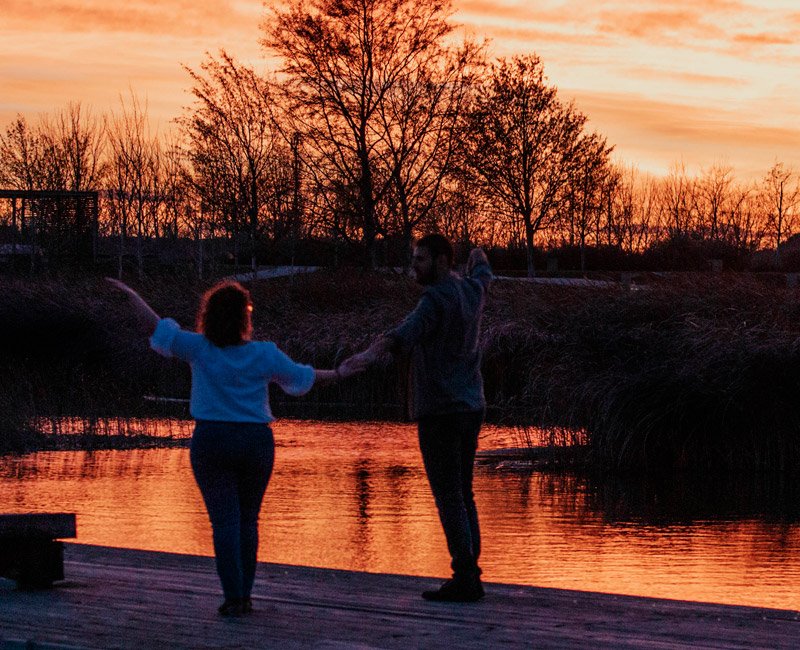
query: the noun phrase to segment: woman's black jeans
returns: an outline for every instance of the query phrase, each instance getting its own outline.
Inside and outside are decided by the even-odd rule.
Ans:
[[[212,526],[216,565],[226,599],[249,598],[255,576],[258,542],[258,517],[261,504],[274,465],[274,439],[270,426],[264,423],[223,422],[197,420],[191,443],[190,456],[193,472],[206,506]]]
[[[478,438],[484,415],[483,411],[429,416],[420,418],[418,422],[419,442],[426,472],[437,507],[452,560],[451,566],[456,577],[479,575],[480,571],[477,564],[480,553],[480,535],[477,510],[473,493],[473,465],[477,448]]]

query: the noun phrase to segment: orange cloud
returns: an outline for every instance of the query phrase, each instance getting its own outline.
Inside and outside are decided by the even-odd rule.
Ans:
[[[791,35],[784,35],[763,33],[757,34],[735,34],[732,39],[734,43],[739,43],[751,45],[791,45],[797,42],[797,34]]]
[[[237,4],[229,0],[217,0],[210,2],[183,0],[161,0],[157,2],[146,0],[128,0],[122,4],[103,0],[40,0],[34,4],[24,0],[3,0],[3,18],[6,29],[24,28],[45,31],[55,29],[80,33],[116,32],[174,35],[179,34],[196,35],[217,33],[221,27],[232,27],[251,18],[237,10]]]
[[[705,38],[713,38],[722,34],[722,30],[707,20],[708,12],[694,9],[626,12],[603,13],[600,28],[604,32],[615,33],[634,38],[646,38],[651,40],[663,38],[668,35],[672,36],[677,33],[686,34],[701,35]]]
[[[661,70],[655,70],[651,67],[640,66],[638,67],[631,67],[626,70],[625,75],[651,81],[654,79],[669,80],[686,84],[707,86],[712,85],[732,87],[742,86],[747,83],[743,78],[726,75],[719,75],[677,71]]]
[[[722,106],[696,106],[630,94],[575,91],[566,91],[563,95],[573,97],[578,108],[590,117],[589,127],[607,135],[610,142],[616,144],[615,153],[627,161],[638,161],[649,171],[665,174],[669,163],[682,159],[698,169],[718,159],[727,159],[734,163],[738,176],[754,178],[762,176],[775,160],[790,162],[797,160],[797,152],[800,148],[800,131],[791,127],[770,126]]]

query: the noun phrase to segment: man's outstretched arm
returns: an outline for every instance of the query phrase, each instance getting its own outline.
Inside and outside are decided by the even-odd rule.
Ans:
[[[391,350],[393,346],[393,339],[383,335],[373,341],[371,345],[365,350],[348,358],[339,365],[339,372],[346,376],[362,372],[367,368],[385,357]]]

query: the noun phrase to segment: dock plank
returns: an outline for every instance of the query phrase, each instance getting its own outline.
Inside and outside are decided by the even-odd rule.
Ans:
[[[512,585],[487,584],[487,599],[475,604],[428,603],[419,597],[419,591],[439,583],[435,578],[363,573],[271,564],[259,564],[254,600],[255,613],[242,619],[222,619],[215,614],[221,596],[212,558],[72,544],[65,545],[66,581],[46,591],[17,591],[11,581],[0,581],[0,649],[19,647],[18,643],[33,642],[44,648],[139,648],[143,647],[204,648],[445,648],[527,647],[548,648],[791,648],[800,647],[800,616],[798,612],[673,601]]]

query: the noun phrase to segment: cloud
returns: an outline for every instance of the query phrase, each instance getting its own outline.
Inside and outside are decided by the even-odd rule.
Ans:
[[[723,87],[741,87],[748,83],[740,77],[736,77],[728,75],[706,74],[691,72],[663,70],[657,70],[652,67],[642,66],[633,66],[624,71],[624,75],[650,81],[657,79],[664,81],[672,81],[684,84],[707,86],[712,85]]]
[[[735,34],[731,40],[736,43],[751,45],[794,45],[797,41],[798,35],[782,35],[771,33],[743,34]]]
[[[211,2],[184,0],[127,0],[123,2],[109,2],[105,0],[40,0],[33,4],[27,0],[3,0],[3,14],[4,30],[28,29],[31,33],[57,30],[78,33],[116,32],[173,35],[198,35],[219,33],[220,27],[229,28],[252,20],[252,15],[240,11],[232,0],[215,0]]]
[[[616,145],[616,154],[626,161],[641,161],[648,171],[665,174],[669,162],[682,159],[698,169],[721,159],[737,161],[737,173],[742,176],[755,178],[763,174],[776,159],[795,165],[800,161],[800,131],[792,127],[763,124],[739,112],[728,110],[721,106],[698,106],[660,100],[633,94],[577,91],[566,91],[565,95],[573,97],[577,107],[589,117],[589,127],[607,136],[610,144]]]
[[[709,24],[707,12],[694,9],[675,10],[643,11],[604,13],[601,17],[600,29],[604,32],[617,34],[632,38],[653,40],[660,39],[677,34],[684,34],[701,35],[705,38],[712,38],[720,35],[722,31],[715,25]]]

